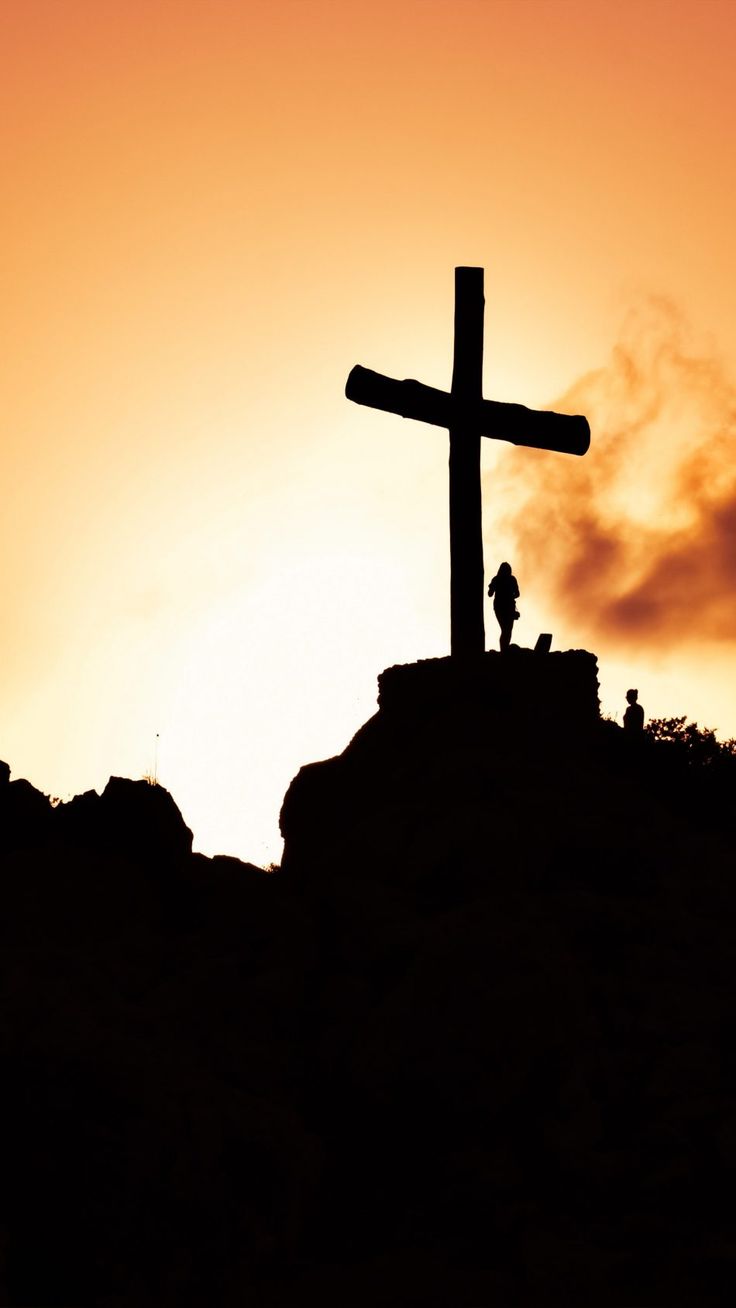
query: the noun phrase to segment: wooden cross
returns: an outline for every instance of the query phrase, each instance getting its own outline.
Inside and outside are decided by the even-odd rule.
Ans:
[[[345,395],[354,402],[449,429],[449,488],[451,580],[451,655],[456,658],[474,657],[485,652],[480,437],[485,436],[535,448],[582,455],[590,448],[590,427],[585,417],[530,410],[523,406],[484,400],[482,394],[484,306],[483,268],[459,267],[455,269],[454,361],[450,394],[412,380],[398,381],[356,365],[349,374]]]

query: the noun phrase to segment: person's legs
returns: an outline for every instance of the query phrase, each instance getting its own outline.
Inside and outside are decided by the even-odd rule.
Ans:
[[[507,650],[509,646],[513,627],[514,619],[512,615],[506,614],[502,615],[496,614],[501,629],[500,640],[500,650],[503,652]]]

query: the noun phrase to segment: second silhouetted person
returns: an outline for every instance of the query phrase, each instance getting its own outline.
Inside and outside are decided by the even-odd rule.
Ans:
[[[624,714],[623,724],[626,731],[634,733],[639,733],[643,731],[644,723],[644,711],[642,706],[638,702],[638,689],[629,689],[626,694],[628,706]]]

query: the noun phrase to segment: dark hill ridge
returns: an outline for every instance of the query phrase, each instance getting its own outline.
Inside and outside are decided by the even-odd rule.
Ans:
[[[283,802],[285,853],[280,873],[190,854],[190,836],[170,796],[144,783],[121,782],[55,810],[25,782],[0,783],[4,963],[2,1205],[8,1304],[505,1305],[730,1305],[736,1268],[733,1200],[736,1165],[736,1009],[733,770],[699,767],[647,738],[632,742],[598,715],[595,659],[584,652],[538,657],[522,650],[504,661],[489,655],[474,679],[441,661],[389,670],[380,678],[380,708],[339,758],[302,769]]]

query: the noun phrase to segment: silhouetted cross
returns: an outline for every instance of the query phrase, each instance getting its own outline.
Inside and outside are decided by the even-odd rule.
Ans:
[[[477,656],[485,651],[483,608],[484,588],[480,462],[480,436],[485,436],[535,448],[584,455],[590,444],[590,428],[585,417],[530,410],[523,406],[484,400],[482,396],[484,301],[483,268],[461,267],[455,269],[454,360],[450,394],[412,380],[397,381],[356,365],[348,375],[346,397],[358,403],[450,429],[449,478],[451,578],[451,654],[456,657]]]

